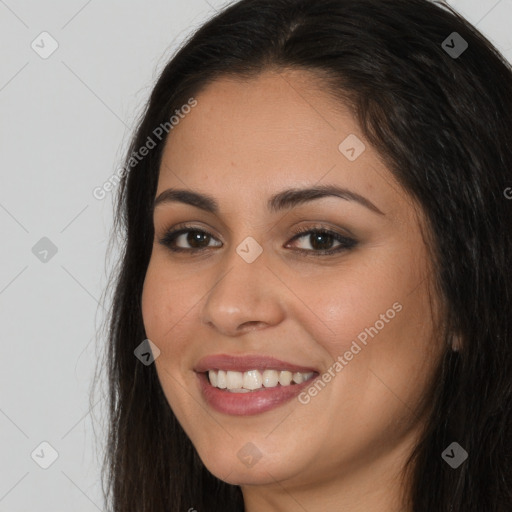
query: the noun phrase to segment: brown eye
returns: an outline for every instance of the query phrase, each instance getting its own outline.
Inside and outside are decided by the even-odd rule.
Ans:
[[[197,251],[207,249],[209,241],[213,239],[212,235],[204,230],[183,228],[181,229],[168,232],[159,242],[171,250],[176,252]],[[177,247],[174,245],[178,242],[181,244],[185,243],[189,245],[189,247]]]
[[[303,238],[309,241],[311,249],[300,248],[299,252],[305,253],[309,255],[320,256],[338,253],[352,248],[356,246],[358,242],[352,238],[347,237],[336,232],[320,228],[302,228],[294,231],[295,235],[290,242]],[[208,245],[212,240],[216,240],[211,233],[201,229],[184,226],[167,232],[158,242],[175,253],[182,252],[197,253],[212,247]],[[339,244],[333,248],[332,244],[336,242]],[[222,246],[220,241],[215,247]],[[187,244],[188,247],[177,246]]]
[[[335,232],[329,230],[321,229],[302,228],[296,231],[296,235],[292,240],[292,241],[303,238],[308,242],[312,249],[300,249],[301,251],[321,255],[333,254],[353,247],[357,245],[357,241]],[[338,242],[339,245],[334,248],[331,247],[334,242]]]

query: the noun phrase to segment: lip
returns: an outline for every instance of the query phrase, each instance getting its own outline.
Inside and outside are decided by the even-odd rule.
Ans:
[[[314,368],[295,364],[267,356],[257,355],[251,355],[239,356],[223,354],[205,356],[197,364],[194,369],[197,375],[199,388],[205,402],[216,411],[230,415],[241,416],[259,414],[271,410],[288,402],[301,393],[303,389],[311,385],[314,380],[319,376],[319,371]],[[246,393],[234,393],[214,387],[210,383],[206,374],[208,370],[227,370],[243,372],[253,370],[258,370],[262,372],[267,369],[281,371],[285,370],[304,373],[312,372],[316,374],[306,381],[299,384],[293,384],[285,386],[266,387]]]
[[[287,370],[294,372],[302,372],[300,373],[314,372],[319,373],[317,369],[311,367],[301,366],[280,360],[272,357],[259,355],[251,355],[239,356],[222,354],[207,356],[201,359],[194,368],[197,373],[203,373],[209,370],[227,370],[243,372],[253,370],[263,371],[267,369],[280,371]]]
[[[264,388],[246,393],[234,393],[214,387],[209,382],[206,373],[197,373],[199,383],[199,387],[203,398],[208,405],[217,411],[228,415],[241,416],[245,416],[259,414],[271,410],[288,402],[301,393],[303,389],[311,385],[314,380],[319,376],[318,373],[306,381],[299,384],[293,384],[286,386],[280,386]]]

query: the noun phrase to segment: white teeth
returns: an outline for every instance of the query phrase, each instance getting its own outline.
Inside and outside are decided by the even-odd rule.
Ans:
[[[238,389],[243,387],[244,376],[241,372],[231,371],[227,371],[226,377],[227,389]]]
[[[209,370],[208,373],[210,384],[215,387],[237,393],[243,393],[264,388],[275,387],[278,385],[287,386],[294,384],[299,384],[311,378],[315,372],[308,372],[306,373],[298,372],[270,370],[264,370],[262,374],[259,370],[252,370],[244,372],[217,370]]]
[[[278,372],[273,370],[264,370],[262,378],[263,382],[263,386],[267,387],[276,387],[279,381],[278,376]]]
[[[311,379],[315,374],[315,372],[310,372],[301,374],[303,377],[303,381],[305,381]]]
[[[243,388],[250,390],[258,389],[262,387],[262,376],[260,372],[256,370],[252,370],[250,371],[244,372],[243,377]]]
[[[300,384],[298,383],[302,383],[304,380],[304,375],[299,372],[295,372],[294,374],[293,372],[293,377],[292,377],[294,382]]]
[[[220,369],[217,373],[217,382],[216,387],[220,388],[221,389],[226,389],[227,385],[226,372]]]
[[[279,375],[279,383],[283,386],[291,385],[290,384],[292,380],[292,373],[289,371],[281,371]]]

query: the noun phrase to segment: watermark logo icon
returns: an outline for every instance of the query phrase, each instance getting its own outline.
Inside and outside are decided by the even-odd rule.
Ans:
[[[364,152],[366,148],[363,142],[354,134],[351,134],[343,140],[338,147],[339,151],[350,161],[354,161]]]
[[[43,31],[33,40],[31,44],[31,48],[43,59],[47,59],[58,49],[59,45],[57,41],[47,31]]]
[[[54,255],[59,251],[57,247],[48,237],[42,237],[32,248],[32,252],[41,262],[46,263],[52,259]]]
[[[456,469],[468,458],[468,454],[461,445],[456,442],[453,442],[443,451],[441,455],[443,459],[454,469]]]
[[[255,239],[251,237],[247,237],[243,242],[238,245],[236,251],[247,263],[251,263],[255,261],[259,257],[263,251],[263,249],[260,245]]]
[[[262,458],[262,454],[260,450],[252,443],[248,442],[237,452],[237,456],[242,463],[249,468],[251,468]]]
[[[134,355],[146,366],[150,365],[159,357],[160,353],[159,349],[153,342],[147,339],[140,343],[134,351]]]
[[[468,44],[466,40],[456,32],[452,32],[442,43],[442,47],[453,59],[457,59],[468,47]]]
[[[43,469],[48,469],[57,459],[59,455],[57,451],[53,447],[50,443],[44,441],[37,446],[32,452],[30,457]]]

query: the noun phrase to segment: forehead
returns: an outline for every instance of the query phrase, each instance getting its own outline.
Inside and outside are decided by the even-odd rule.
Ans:
[[[321,145],[332,155],[337,157],[340,134],[359,131],[355,121],[342,105],[322,91],[322,85],[310,75],[303,72],[266,72],[252,79],[222,78],[212,83],[197,96],[197,106],[180,123],[169,137],[168,146],[173,149],[191,150],[190,144],[194,143],[195,155],[209,154],[210,158],[221,157],[223,162],[227,158],[236,156],[242,159],[259,159],[259,155],[270,156],[286,155],[294,160],[299,160]],[[229,152],[211,151],[220,146]]]
[[[290,72],[267,72],[249,80],[223,78],[213,82],[196,96],[197,106],[185,115],[169,136],[164,149],[157,194],[170,187],[191,188],[216,195],[222,199],[235,195],[249,202],[287,187],[303,187],[327,182],[336,184],[372,198],[384,205],[382,209],[389,210],[389,204],[397,205],[403,193],[376,151],[365,142],[355,118],[343,104],[328,94],[318,79],[309,73],[294,71]],[[351,161],[340,151],[340,144],[351,137],[359,138],[363,149],[359,157]]]

